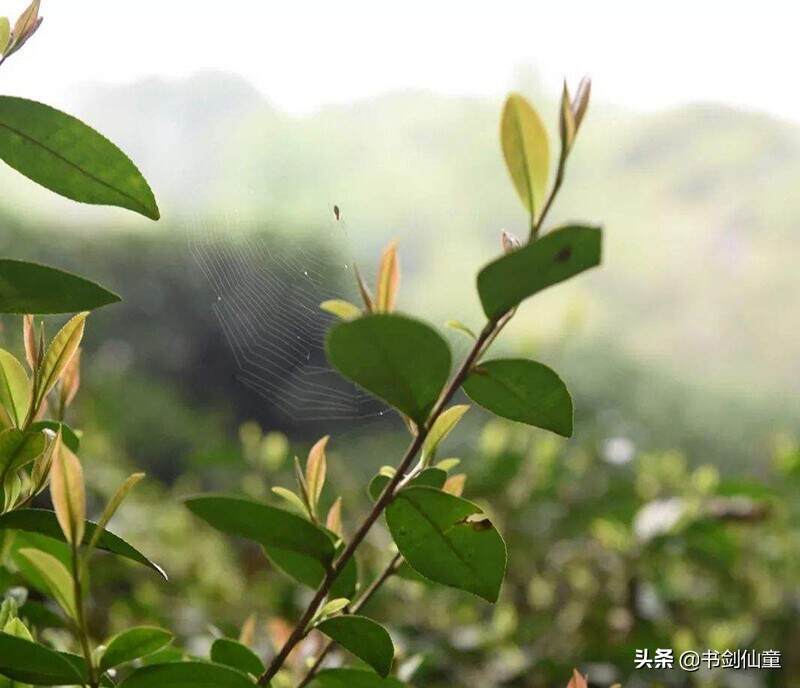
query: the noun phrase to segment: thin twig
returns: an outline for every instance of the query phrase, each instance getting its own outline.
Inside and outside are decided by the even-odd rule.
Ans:
[[[90,688],[97,688],[98,684],[98,679],[95,671],[85,618],[84,603],[80,572],[80,561],[78,555],[78,545],[73,543],[71,548],[72,552],[72,569],[74,604],[75,605],[77,633],[87,667]]]
[[[397,553],[387,565],[381,573],[347,610],[348,613],[353,614],[357,613],[374,595],[390,577],[396,573],[403,560],[402,554]],[[304,688],[316,675],[330,651],[335,647],[336,642],[332,640],[328,640],[317,656],[314,662],[306,674],[296,688]]]
[[[424,442],[431,427],[464,381],[481,352],[483,345],[493,332],[497,322],[493,320],[486,324],[472,348],[434,406],[425,425],[421,427],[406,451],[395,473],[373,506],[371,510],[342,553],[333,563],[327,571],[323,581],[282,648],[275,656],[258,681],[258,685],[266,686],[283,665],[293,649],[307,634],[309,625],[320,605],[326,597],[339,574],[351,558],[375,522],[394,498],[396,489]]]

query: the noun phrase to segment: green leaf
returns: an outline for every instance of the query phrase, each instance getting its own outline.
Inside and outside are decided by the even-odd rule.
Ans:
[[[497,601],[505,571],[506,561],[506,549],[502,538],[488,519],[479,520],[474,517],[483,513],[480,508],[466,500],[429,487],[415,486],[402,489],[386,510],[386,518],[393,538],[401,554],[418,573],[436,582],[471,592],[491,602]]]
[[[172,633],[157,627],[143,626],[129,629],[118,634],[108,641],[100,663],[100,670],[104,671],[139,658],[153,654],[171,642],[173,638]]]
[[[31,383],[23,366],[10,352],[0,348],[0,403],[9,414],[16,427],[20,427],[26,420],[27,412],[31,402]]]
[[[554,230],[537,240],[501,257],[483,268],[478,275],[477,286],[484,311],[491,320],[496,320],[527,298],[546,288],[600,264],[601,258],[601,228],[571,225]]]
[[[464,334],[473,340],[477,340],[477,336],[473,330],[459,320],[452,319],[445,322],[445,326],[460,332]]]
[[[506,165],[518,194],[532,219],[538,217],[544,205],[550,164],[549,141],[545,127],[539,115],[522,95],[515,93],[508,97],[503,111],[501,123],[501,143]]]
[[[478,404],[499,416],[549,430],[565,437],[571,437],[573,429],[573,403],[565,384],[553,370],[543,364],[525,359],[497,359],[480,363],[469,375],[463,385],[464,391]]]
[[[279,486],[275,486],[270,489],[273,493],[282,498],[302,515],[309,516],[307,507],[299,496],[289,489]]]
[[[450,433],[469,409],[469,405],[455,405],[442,412],[433,424],[423,444],[422,451],[422,458],[424,460],[432,456],[436,450],[438,446]]]
[[[80,444],[80,439],[74,430],[70,426],[65,423],[51,420],[42,420],[31,424],[28,431],[37,431],[45,429],[51,430],[56,434],[61,430],[62,441],[69,449],[75,453],[79,452]]]
[[[438,488],[442,488],[447,478],[447,473],[443,470],[439,468],[427,468],[422,471],[415,477],[409,481],[409,485],[424,486]],[[376,501],[387,485],[390,481],[390,477],[380,473],[373,478],[368,487],[368,491],[371,498]]]
[[[240,643],[234,640],[226,638],[219,638],[213,643],[210,655],[213,662],[237,669],[257,677],[261,675],[265,669],[262,661],[251,649]]]
[[[329,331],[326,344],[327,354],[331,363],[341,373],[368,391],[392,405],[421,425],[425,422],[450,373],[451,357],[447,343],[434,329],[419,321],[393,314],[373,314],[348,322],[338,324]]]
[[[35,263],[8,259],[0,259],[0,313],[30,314],[49,314],[72,313],[80,311],[89,311],[121,300],[119,296],[93,282],[68,272]]]
[[[321,670],[314,680],[309,684],[309,688],[405,688],[405,684],[393,678],[382,678],[371,672],[363,670],[342,668]]]
[[[0,515],[0,530],[16,530],[41,534],[60,542],[65,542],[64,536],[58,523],[55,512],[43,509],[20,509],[15,511]],[[98,548],[144,565],[156,572],[166,580],[167,576],[163,570],[126,542],[109,531],[105,531],[100,537],[97,544]],[[95,533],[96,524],[91,521],[86,521],[83,544],[87,544]]]
[[[329,599],[316,613],[315,618],[319,619],[337,614],[347,607],[350,603],[350,599],[342,597]]]
[[[313,589],[318,588],[324,578],[326,569],[321,562],[310,556],[279,548],[272,547],[264,549],[266,555],[273,565],[288,576],[296,581]],[[336,578],[329,593],[333,597],[341,597],[352,598],[358,586],[358,567],[356,558],[352,557]],[[345,547],[345,543],[340,543],[335,553],[337,557]],[[335,534],[330,534],[332,542],[336,539]]]
[[[34,460],[43,453],[47,445],[46,437],[43,432],[25,432],[15,429],[6,429],[0,433],[0,476],[4,477],[12,474]]]
[[[134,672],[119,684],[119,688],[253,688],[254,684],[245,674],[227,666],[206,662],[192,661],[186,662],[161,664],[142,667]]]
[[[70,199],[84,203],[116,206],[126,208],[154,220],[159,218],[159,211],[151,189],[137,168],[120,149],[99,133],[76,118],[41,103],[17,97],[0,96],[0,157],[9,165],[36,183]]]
[[[266,548],[274,547],[309,556],[327,567],[334,557],[334,545],[326,533],[304,519],[292,513],[273,507],[246,499],[217,495],[206,495],[190,498],[186,502],[187,507],[198,516],[220,531],[257,542]]]
[[[390,672],[394,656],[394,646],[388,632],[381,625],[366,617],[354,615],[343,615],[327,619],[318,624],[316,628],[373,668],[379,675],[386,677]]]
[[[83,684],[84,678],[78,668],[64,655],[37,643],[0,632],[0,674],[24,683],[52,686]]]
[[[72,618],[76,618],[76,611],[75,598],[71,574],[57,558],[47,553],[34,549],[22,549],[17,552],[16,561],[23,573],[34,583],[52,596],[63,610]]]

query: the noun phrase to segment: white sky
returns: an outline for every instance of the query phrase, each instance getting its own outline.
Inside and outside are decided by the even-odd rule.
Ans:
[[[2,92],[33,96],[57,104],[74,84],[95,80],[125,82],[151,73],[173,78],[208,68],[229,70],[250,79],[276,106],[294,112],[307,112],[329,102],[346,101],[404,87],[420,87],[440,92],[499,96],[511,85],[519,66],[535,65],[546,85],[556,87],[564,73],[573,79],[588,71],[593,75],[598,100],[647,109],[700,99],[725,101],[800,121],[800,90],[795,83],[798,52],[798,3],[785,0],[690,0],[553,0],[549,2],[406,0],[400,2],[224,0],[42,0],[45,25],[31,43],[0,70]],[[0,0],[0,10],[15,17],[26,1]]]

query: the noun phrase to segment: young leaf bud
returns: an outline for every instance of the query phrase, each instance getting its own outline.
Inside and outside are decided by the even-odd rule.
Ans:
[[[343,537],[341,510],[342,502],[342,498],[338,497],[328,512],[326,520],[326,527],[332,532],[339,537]]]
[[[306,468],[306,482],[311,510],[313,515],[316,516],[318,503],[323,489],[326,477],[326,467],[327,463],[325,449],[330,437],[326,435],[314,444],[309,453]]]
[[[522,246],[520,240],[513,234],[504,229],[501,232],[501,245],[504,252],[508,254]]]
[[[377,287],[377,311],[388,313],[393,311],[399,286],[400,275],[399,264],[397,253],[397,242],[392,242],[386,249],[382,256],[378,274]]]
[[[61,378],[59,391],[61,408],[66,409],[73,401],[80,387],[80,369],[81,349],[78,348],[65,368]]]
[[[576,130],[580,127],[588,108],[591,92],[591,79],[586,75],[580,82],[571,106],[574,115]]]
[[[566,154],[571,148],[574,142],[576,131],[576,123],[574,114],[567,85],[565,80],[563,87],[559,118],[560,134],[562,145],[562,151]]]

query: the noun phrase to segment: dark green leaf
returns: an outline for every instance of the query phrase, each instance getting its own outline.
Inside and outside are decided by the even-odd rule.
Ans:
[[[73,274],[54,268],[34,263],[8,259],[0,259],[0,313],[33,314],[49,314],[68,313],[93,310],[102,306],[121,301],[120,297],[93,282]]]
[[[0,515],[0,530],[10,529],[42,534],[59,541],[64,542],[64,537],[55,515],[53,511],[41,509],[22,509]],[[98,548],[144,565],[157,572],[166,579],[166,572],[126,542],[109,531],[105,531],[100,537],[97,544]],[[96,524],[90,521],[86,521],[83,543],[87,545],[95,531]]]
[[[46,438],[43,432],[23,432],[17,429],[6,429],[0,433],[0,477],[12,474],[34,460],[45,451],[46,444]]]
[[[74,453],[78,453],[80,446],[80,440],[77,434],[70,426],[65,423],[51,420],[42,420],[31,424],[28,429],[32,431],[45,429],[49,429],[56,433],[61,430],[62,436],[62,440],[67,447]]]
[[[594,227],[570,225],[552,231],[541,238],[492,262],[480,271],[477,282],[479,295],[486,315],[491,319],[496,320],[525,299],[544,289],[600,264],[601,256],[601,229]]]
[[[258,677],[264,672],[265,668],[260,658],[249,648],[237,641],[225,638],[219,638],[213,643],[210,654],[212,661],[231,667]]]
[[[402,489],[386,511],[386,518],[393,538],[401,554],[416,571],[430,580],[471,592],[491,602],[497,601],[505,571],[506,561],[506,549],[502,538],[488,519],[475,518],[482,513],[480,508],[465,499],[428,487],[417,486]]]
[[[350,615],[342,615],[326,619],[317,625],[317,629],[324,633],[373,668],[379,675],[386,677],[390,672],[394,656],[394,648],[391,638],[386,630],[378,623],[364,616]]]
[[[409,486],[414,485],[426,486],[436,488],[442,488],[447,479],[447,474],[444,470],[437,468],[427,468],[409,482]],[[371,481],[368,488],[369,495],[375,502],[378,498],[390,481],[389,477],[379,472]]]
[[[310,685],[310,688],[405,688],[405,684],[393,678],[382,678],[369,671],[357,669],[327,669],[320,672]]]
[[[193,661],[189,662],[171,663],[146,666],[136,670],[120,684],[118,688],[253,688],[254,684],[245,674],[227,666],[205,662]]]
[[[433,328],[419,321],[395,314],[373,314],[348,322],[341,323],[332,328],[328,334],[326,345],[329,360],[342,374],[376,396],[394,406],[419,424],[424,424],[450,373],[451,357],[447,343]]]
[[[9,165],[35,182],[61,195],[79,202],[124,207],[156,221],[159,217],[159,211],[151,189],[137,168],[119,148],[93,129],[74,117],[41,103],[17,97],[0,96],[0,157]]]
[[[309,556],[325,565],[329,564],[334,556],[334,545],[326,533],[309,522],[294,514],[280,509],[242,498],[214,495],[192,497],[186,501],[187,507],[198,516],[220,531],[257,542],[267,548],[274,547]]]
[[[318,588],[325,575],[325,567],[314,557],[284,549],[271,547],[264,549],[266,555],[273,564],[287,575],[302,584],[314,589]],[[332,598],[341,597],[351,599],[356,591],[358,582],[358,566],[354,556],[347,563],[335,580],[329,593]],[[344,548],[344,542],[340,544],[336,551],[337,556]]]
[[[83,684],[83,675],[73,662],[62,654],[33,642],[0,632],[0,674],[21,682],[48,686]]]
[[[100,663],[100,669],[103,671],[154,653],[172,641],[173,635],[169,632],[161,628],[144,626],[129,629],[118,634],[109,641]]]
[[[550,430],[565,437],[571,437],[573,428],[573,404],[569,393],[563,381],[553,370],[543,364],[525,359],[499,359],[480,363],[465,380],[463,387],[469,397],[486,409],[502,417]]]

